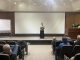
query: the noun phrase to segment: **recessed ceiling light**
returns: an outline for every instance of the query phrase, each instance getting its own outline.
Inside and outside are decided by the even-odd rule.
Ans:
[[[17,3],[18,2],[14,2],[15,6]]]

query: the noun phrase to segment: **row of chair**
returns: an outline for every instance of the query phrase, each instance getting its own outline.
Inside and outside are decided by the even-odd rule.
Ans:
[[[74,47],[74,41],[73,40],[71,41],[72,40],[69,41],[70,45],[71,46],[65,46],[61,49],[57,49],[57,47],[58,47],[61,42],[62,44],[62,41],[60,40],[53,40],[52,42],[52,46],[53,54],[55,54],[55,59],[58,60],[62,59],[60,60],[64,59],[64,55],[68,56],[69,58],[73,56],[78,53],[80,53],[80,46],[79,45],[75,45]]]
[[[19,54],[19,59],[25,60],[24,59],[24,48],[26,52],[27,55],[28,53],[28,47],[25,41],[16,41],[18,40],[14,41],[11,41],[5,40],[7,43],[11,45],[15,45],[17,43],[19,45],[18,56]],[[3,59],[3,60],[8,60],[6,59],[11,60],[9,55],[4,54],[0,53],[0,60]],[[3,50],[3,46],[0,45],[0,52],[4,51]],[[0,44],[4,44],[4,41],[0,41]],[[4,58],[5,56],[5,59]],[[16,56],[16,58],[17,58],[17,57]]]
[[[60,40],[53,40],[51,44],[52,44],[53,55],[55,52],[56,47],[58,47],[61,42],[62,44],[62,41]],[[74,41],[69,41],[69,42],[72,46],[74,43]]]

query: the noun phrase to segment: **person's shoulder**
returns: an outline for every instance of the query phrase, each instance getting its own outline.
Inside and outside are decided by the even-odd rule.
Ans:
[[[64,43],[60,43],[59,46],[65,45],[64,44]]]

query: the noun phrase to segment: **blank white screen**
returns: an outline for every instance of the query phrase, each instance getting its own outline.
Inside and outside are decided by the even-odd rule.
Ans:
[[[42,23],[43,21],[43,24],[45,28],[44,33],[49,34],[64,34],[65,32],[65,13],[15,13],[15,34],[39,34],[40,32],[41,21]]]

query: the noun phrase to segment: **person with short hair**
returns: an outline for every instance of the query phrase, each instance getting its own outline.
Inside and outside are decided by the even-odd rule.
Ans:
[[[80,35],[77,35],[77,39],[78,40],[74,41],[74,45],[80,45]]]
[[[4,46],[3,44],[3,53],[11,55],[12,51],[9,44],[5,44]]]
[[[3,44],[3,53],[5,54],[9,54],[9,55],[11,59],[12,60],[16,60],[18,51],[18,45],[12,45],[10,46],[9,44],[5,44],[4,46]]]
[[[62,37],[62,43],[59,44],[58,48],[61,48],[66,45],[71,45],[66,37]]]

